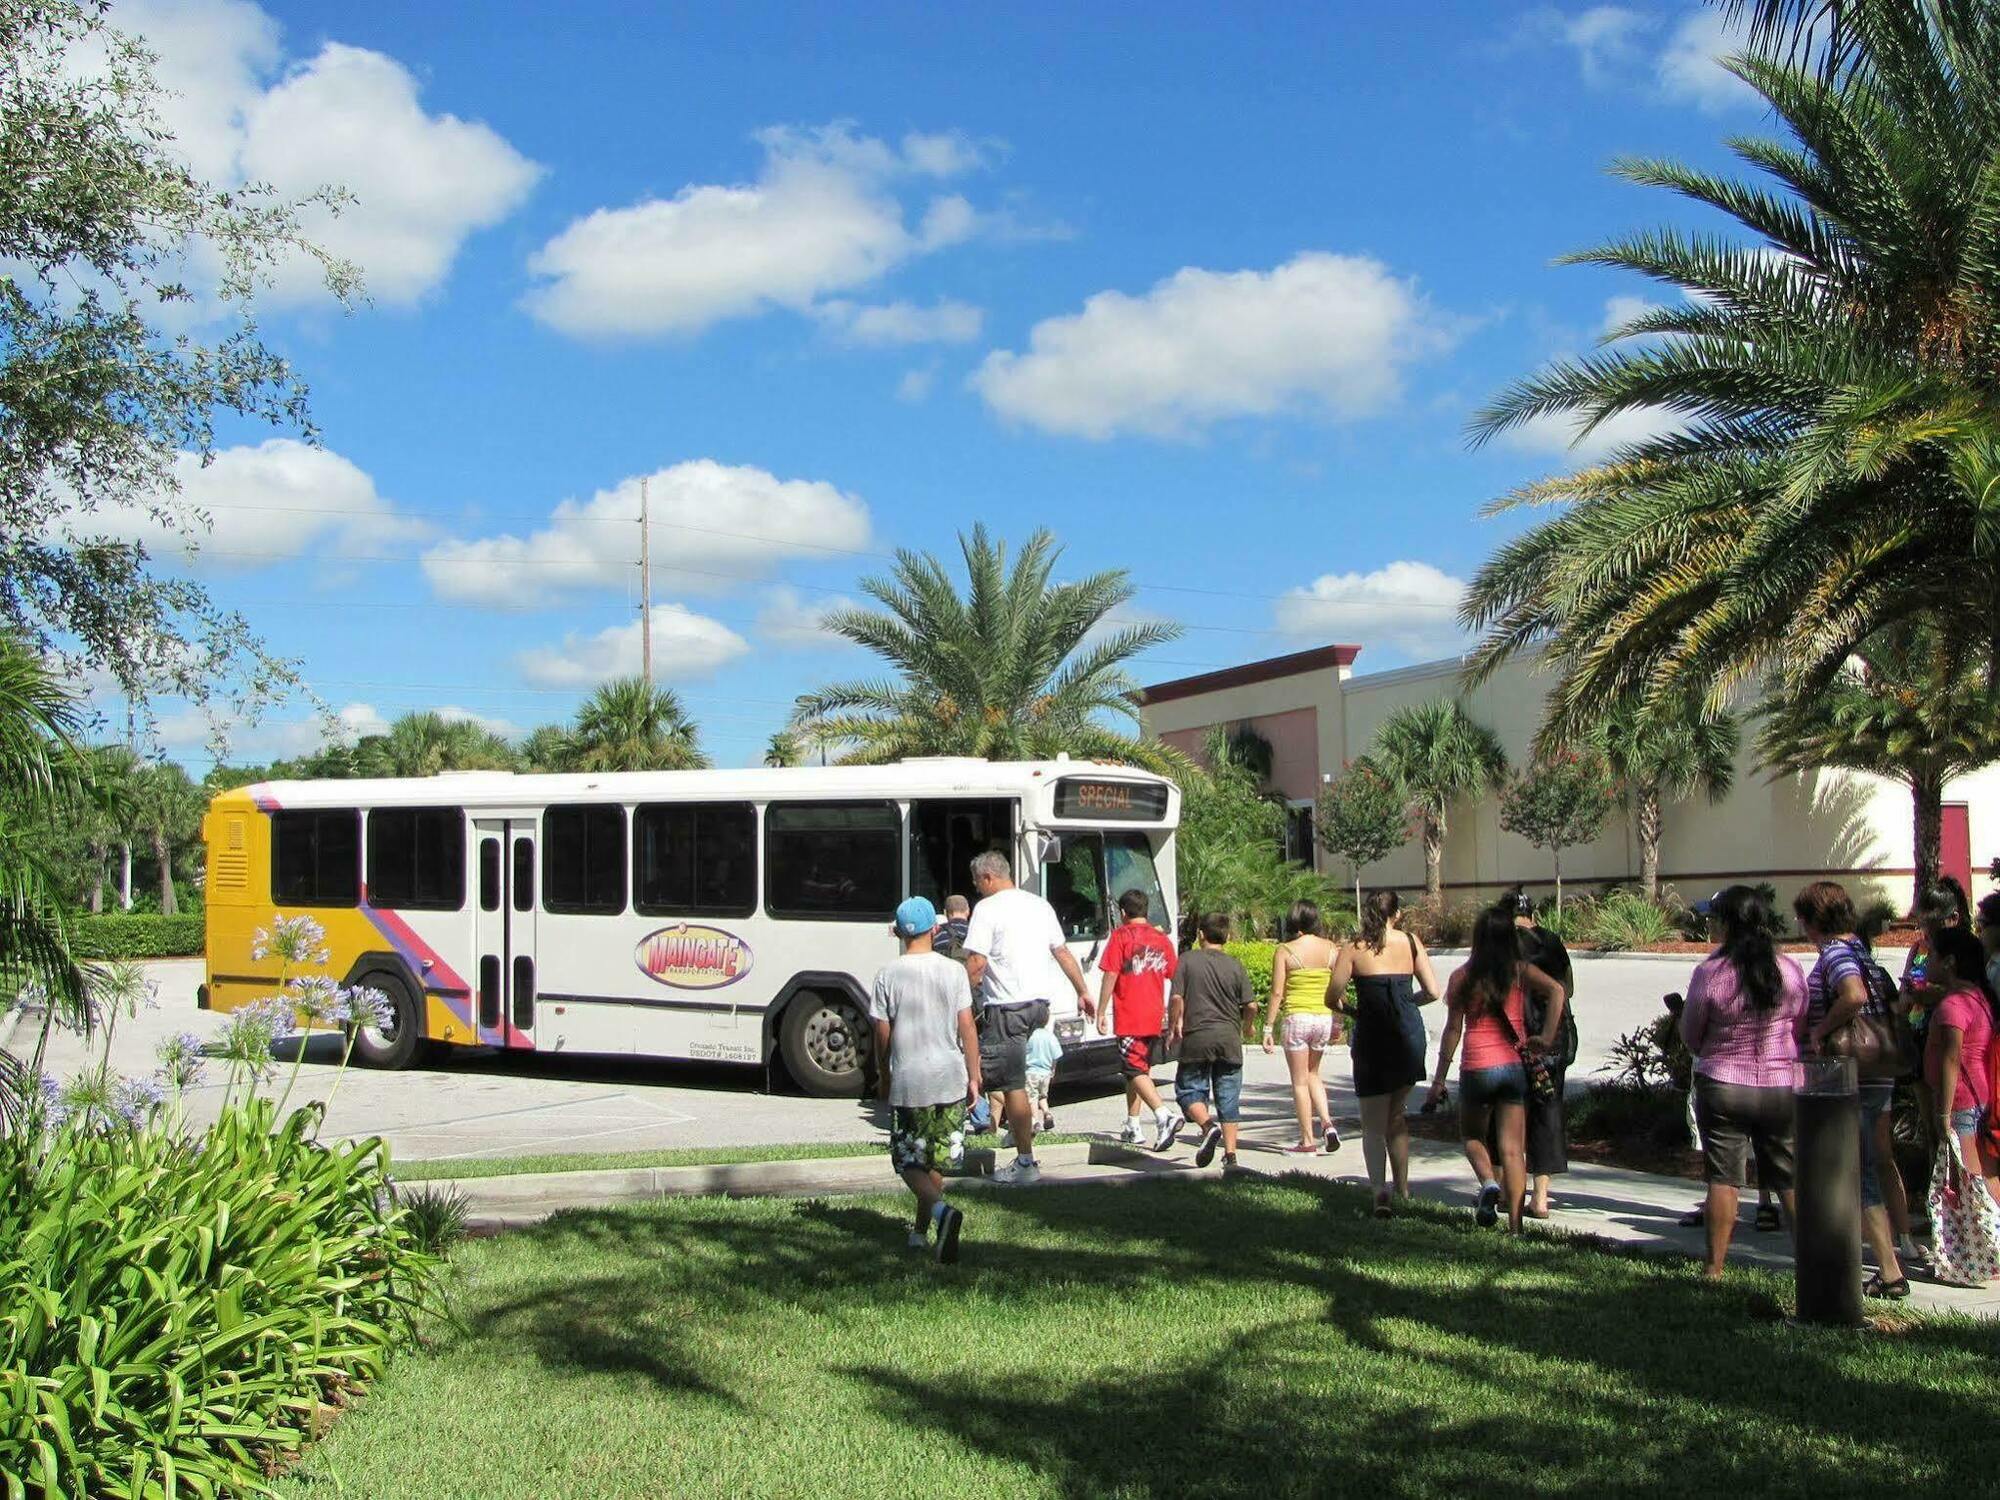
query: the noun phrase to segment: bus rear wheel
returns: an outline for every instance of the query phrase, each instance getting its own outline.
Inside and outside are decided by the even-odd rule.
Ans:
[[[858,1097],[864,1092],[872,1058],[872,1040],[864,1014],[845,996],[808,992],[799,995],[786,1010],[780,1027],[780,1049],[787,1068],[801,1088],[815,1097]]]
[[[379,989],[389,999],[388,1023],[379,1028],[366,1026],[356,1029],[352,1054],[357,1060],[371,1067],[394,1071],[409,1068],[423,1053],[423,1011],[406,983],[399,976],[377,971],[361,977],[357,982]]]

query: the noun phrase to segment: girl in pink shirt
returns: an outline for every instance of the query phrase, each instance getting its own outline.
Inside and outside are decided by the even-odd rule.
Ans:
[[[1990,1104],[1989,1054],[1994,1040],[1996,1002],[1985,976],[1984,953],[1977,939],[1960,926],[1937,930],[1926,977],[1933,994],[1942,994],[1930,1013],[1925,1050],[1925,1078],[1940,1115],[1935,1128],[1957,1143],[1960,1163],[1969,1176],[1984,1179],[1989,1191],[2000,1201],[2000,1167],[1980,1141],[1980,1123]]]

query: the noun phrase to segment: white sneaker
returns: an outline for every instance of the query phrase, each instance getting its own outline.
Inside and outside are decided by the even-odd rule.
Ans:
[[[908,1248],[915,1249],[925,1248],[928,1244],[928,1236],[927,1231],[920,1231],[912,1229],[908,1234],[906,1243]]]
[[[1138,1145],[1143,1144],[1143,1135],[1138,1116],[1127,1116],[1126,1121],[1119,1138],[1121,1144]]]
[[[1177,1113],[1163,1121],[1159,1122],[1153,1148],[1157,1152],[1164,1152],[1172,1146],[1177,1136],[1186,1123],[1185,1117]]]
[[[991,1178],[996,1185],[1013,1186],[1023,1186],[1038,1183],[1041,1176],[1039,1165],[1033,1160],[1024,1161],[1017,1158],[1014,1162],[993,1172]]]

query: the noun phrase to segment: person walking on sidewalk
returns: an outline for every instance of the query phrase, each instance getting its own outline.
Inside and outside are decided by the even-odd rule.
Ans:
[[[1574,1015],[1575,987],[1571,959],[1561,937],[1538,923],[1532,901],[1523,889],[1516,889],[1506,902],[1520,935],[1524,960],[1555,980],[1564,990],[1565,1002],[1556,1044],[1547,1059],[1554,1090],[1529,1099],[1526,1114],[1526,1166],[1531,1185],[1527,1215],[1541,1220],[1549,1217],[1552,1176],[1567,1173],[1566,1108],[1566,1071],[1577,1055],[1578,1037]],[[1543,1023],[1532,992],[1528,996],[1527,1025],[1531,1032],[1539,1033]]]
[[[981,898],[972,911],[965,941],[967,974],[982,1003],[978,1023],[982,1075],[987,1088],[1003,1096],[1004,1110],[1016,1153],[1014,1163],[993,1173],[994,1183],[1020,1186],[1040,1180],[1039,1167],[1033,1155],[1034,1119],[1026,1084],[1027,1039],[1050,1020],[1050,1000],[1064,978],[1073,987],[1079,1012],[1088,1018],[1094,1011],[1083,972],[1067,945],[1059,918],[1045,898],[1015,886],[1007,856],[991,850],[971,860],[971,878]]]
[[[1168,1150],[1185,1121],[1178,1109],[1163,1102],[1150,1074],[1161,1051],[1160,1040],[1165,1029],[1167,985],[1175,973],[1177,956],[1167,936],[1149,922],[1149,897],[1143,890],[1130,889],[1120,895],[1118,904],[1123,920],[1106,943],[1098,966],[1102,974],[1099,1008],[1099,1028],[1118,1039],[1127,1118],[1121,1139],[1132,1145],[1145,1141],[1140,1110],[1149,1111],[1155,1128],[1149,1143],[1156,1152]]]
[[[1336,946],[1320,934],[1321,916],[1317,904],[1305,899],[1292,906],[1287,925],[1291,940],[1279,946],[1274,957],[1272,987],[1263,1032],[1264,1052],[1275,1051],[1281,1008],[1283,1017],[1282,1039],[1299,1129],[1299,1144],[1286,1148],[1288,1155],[1310,1155],[1337,1152],[1341,1141],[1331,1115],[1321,1065],[1325,1052],[1339,1039],[1340,1027],[1331,1002],[1343,997],[1329,995]]]
[[[1441,1083],[1463,1038],[1464,1054],[1459,1077],[1460,1126],[1464,1152],[1480,1183],[1476,1214],[1482,1227],[1494,1224],[1504,1199],[1511,1232],[1519,1233],[1525,1194],[1524,1113],[1530,1090],[1529,1068],[1554,1048],[1565,998],[1561,985],[1521,958],[1519,937],[1509,912],[1489,907],[1475,920],[1469,956],[1448,982],[1445,999],[1449,1011],[1435,1081]],[[1535,991],[1546,1019],[1540,1033],[1529,1033],[1526,1024],[1526,995]],[[1488,1126],[1497,1113],[1500,1156],[1497,1166],[1487,1144]]]
[[[1736,885],[1721,891],[1697,908],[1713,925],[1720,944],[1693,972],[1679,1016],[1680,1033],[1694,1059],[1692,1082],[1707,1184],[1703,1218],[1706,1228],[1708,1277],[1722,1277],[1750,1157],[1754,1150],[1759,1188],[1777,1194],[1791,1212],[1794,1159],[1794,1093],[1807,1014],[1807,980],[1795,961],[1777,952],[1770,932],[1772,912],[1762,896],[1750,886]]]
[[[1408,1198],[1409,1131],[1406,1110],[1411,1087],[1424,1078],[1426,1039],[1418,1005],[1438,999],[1435,973],[1421,940],[1400,928],[1400,899],[1394,891],[1372,892],[1363,904],[1359,939],[1341,948],[1328,988],[1336,995],[1345,993],[1351,976],[1357,994],[1351,1048],[1354,1085],[1359,1099],[1364,1160],[1374,1195],[1376,1217],[1390,1216],[1390,1183],[1397,1198]]]
[[[973,1021],[971,991],[964,967],[933,951],[937,914],[929,899],[913,896],[898,905],[893,928],[903,952],[875,975],[869,1008],[880,1071],[881,1096],[891,1109],[890,1162],[917,1199],[916,1221],[908,1237],[911,1248],[921,1248],[934,1231],[933,1254],[941,1264],[957,1260],[963,1214],[944,1200],[944,1172],[963,1164],[966,1106],[980,1095],[979,1041]]]
[[[1230,936],[1230,919],[1225,913],[1208,913],[1197,918],[1198,947],[1182,956],[1174,980],[1166,1037],[1169,1048],[1180,1047],[1176,1087],[1177,1103],[1202,1134],[1194,1159],[1197,1167],[1208,1168],[1220,1147],[1225,1175],[1236,1172],[1243,1064],[1242,1029],[1256,999],[1243,963],[1223,950]]]

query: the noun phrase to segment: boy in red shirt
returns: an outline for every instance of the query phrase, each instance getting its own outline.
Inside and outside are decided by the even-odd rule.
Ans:
[[[1099,1027],[1119,1038],[1121,1074],[1124,1080],[1128,1117],[1121,1139],[1134,1144],[1142,1142],[1141,1106],[1151,1109],[1155,1122],[1154,1150],[1166,1151],[1186,1121],[1175,1106],[1163,1102],[1150,1076],[1164,1029],[1167,986],[1176,969],[1176,952],[1169,939],[1148,921],[1149,897],[1136,887],[1121,894],[1118,905],[1124,921],[1110,936],[1098,965],[1103,974],[1099,1008]]]

